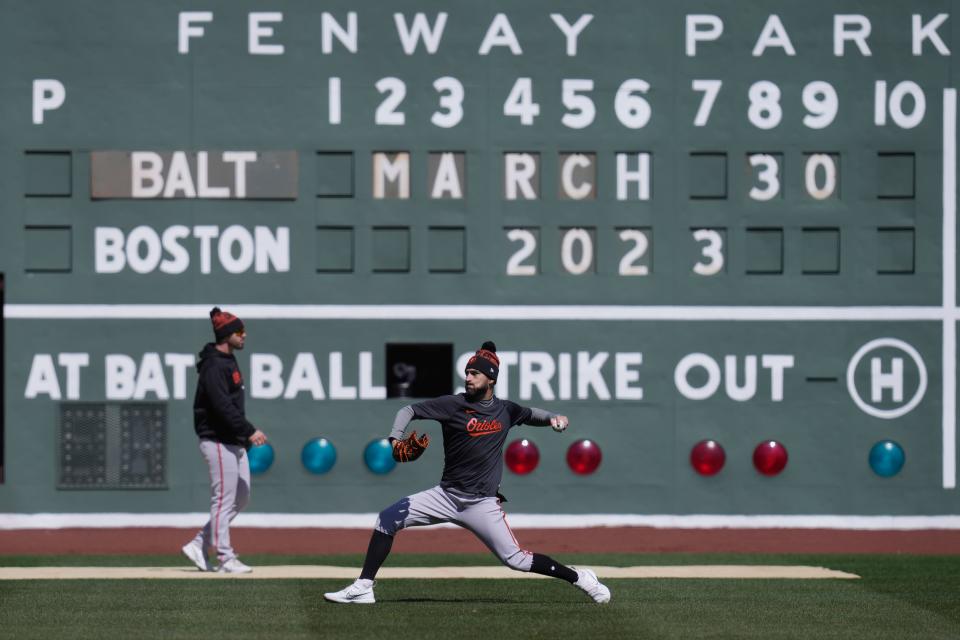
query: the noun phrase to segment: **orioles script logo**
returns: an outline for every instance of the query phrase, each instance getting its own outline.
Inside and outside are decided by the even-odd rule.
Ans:
[[[471,437],[476,437],[493,434],[502,431],[503,427],[499,420],[481,421],[476,418],[472,418],[466,425],[466,430]]]

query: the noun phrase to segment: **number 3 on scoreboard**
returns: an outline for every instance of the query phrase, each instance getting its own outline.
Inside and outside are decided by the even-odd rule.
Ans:
[[[693,267],[694,273],[705,276],[711,276],[720,273],[724,270],[725,259],[724,254],[723,230],[713,229],[696,229],[691,232],[696,243],[707,243],[700,247],[703,260],[697,262]]]

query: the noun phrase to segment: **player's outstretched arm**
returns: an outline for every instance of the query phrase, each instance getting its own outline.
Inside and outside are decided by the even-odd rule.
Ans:
[[[538,408],[530,407],[530,416],[524,423],[533,426],[550,426],[555,432],[563,432],[569,425],[569,419],[564,415],[555,414]]]

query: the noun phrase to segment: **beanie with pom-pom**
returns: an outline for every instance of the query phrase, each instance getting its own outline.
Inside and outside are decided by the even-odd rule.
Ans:
[[[482,373],[495,382],[498,376],[500,362],[496,352],[496,345],[491,341],[486,341],[475,353],[469,360],[465,369],[474,369]]]
[[[238,317],[228,312],[223,311],[218,307],[214,307],[210,312],[210,316],[217,343],[225,341],[230,335],[244,330],[244,324]]]

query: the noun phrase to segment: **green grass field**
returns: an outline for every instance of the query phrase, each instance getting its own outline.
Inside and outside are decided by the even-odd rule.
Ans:
[[[601,555],[564,556],[561,560],[580,565],[793,564],[822,566],[860,574],[860,580],[720,580],[688,579],[606,580],[614,595],[609,605],[598,606],[565,582],[550,580],[380,580],[376,592],[378,603],[371,606],[329,604],[322,600],[322,592],[345,587],[344,580],[154,580],[0,581],[0,638],[231,638],[389,638],[393,640],[436,638],[629,638],[832,638],[848,640],[887,638],[960,638],[960,557],[835,555],[829,556],[783,555]],[[109,557],[0,557],[0,566],[181,566],[181,558],[171,556]],[[419,566],[496,564],[490,556],[393,555],[386,566]],[[250,565],[311,563],[359,566],[360,556],[314,557],[244,556]]]

